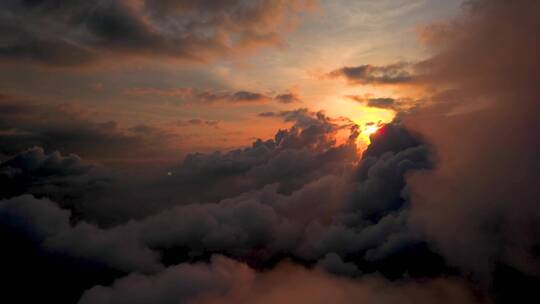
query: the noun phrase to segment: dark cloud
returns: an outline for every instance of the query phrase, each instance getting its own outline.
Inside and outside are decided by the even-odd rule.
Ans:
[[[257,273],[245,265],[221,256],[214,256],[210,265],[202,264],[181,265],[170,268],[155,276],[146,276],[134,274],[116,281],[111,287],[96,286],[84,294],[79,303],[84,304],[102,303],[106,304],[119,303],[192,303],[215,304],[240,303],[244,302],[257,304],[293,301],[307,301],[311,303],[326,303],[349,304],[359,302],[372,304],[401,302],[402,303],[477,303],[471,291],[461,283],[450,279],[431,280],[424,282],[409,282],[395,285],[388,281],[377,277],[370,277],[357,281],[330,276],[322,272],[310,270],[287,263],[282,264],[272,271]],[[184,286],[187,288],[174,288],[177,286]]]
[[[195,104],[200,103],[209,104],[218,102],[233,103],[251,103],[266,102],[271,100],[271,97],[265,94],[256,92],[247,91],[225,92],[203,91],[194,94],[191,98],[192,99],[191,103]]]
[[[411,64],[407,63],[396,63],[384,66],[362,65],[354,67],[344,67],[331,72],[326,76],[333,78],[343,78],[351,84],[364,84],[385,85],[409,83],[413,80],[414,75],[411,69]]]
[[[21,195],[26,193],[41,197],[47,197],[62,202],[73,202],[80,198],[99,191],[110,182],[110,178],[104,170],[92,164],[85,162],[75,155],[63,156],[57,152],[46,154],[42,148],[35,147],[18,154],[0,163],[0,182],[3,186],[0,192],[0,198],[7,198]]]
[[[268,111],[270,112],[263,112],[258,114],[258,116],[263,117],[275,117],[276,115],[276,113],[274,112]]]
[[[281,103],[286,104],[301,102],[301,98],[296,94],[291,92],[288,93],[280,94],[274,97],[277,101]]]
[[[255,101],[259,101],[266,98],[263,94],[250,92],[248,91],[239,91],[235,93],[234,93],[231,100],[243,102],[242,101],[250,102]]]
[[[399,98],[381,97],[377,98],[360,96],[356,95],[348,95],[344,96],[352,100],[363,104],[369,107],[379,108],[384,109],[389,109],[397,111],[404,111],[408,108],[412,107],[414,103],[413,99],[403,98]]]
[[[301,101],[300,97],[293,93],[289,93],[275,94],[249,91],[244,90],[238,91],[232,91],[202,90],[190,88],[160,89],[150,88],[131,88],[123,92],[127,95],[140,97],[148,95],[154,97],[156,96],[184,102],[191,105],[196,104],[232,103],[260,103],[269,102],[273,100],[285,104],[297,102]]]
[[[148,125],[139,125],[131,127],[124,127],[113,121],[99,122],[92,119],[94,113],[87,113],[86,109],[74,106],[64,105],[45,105],[5,96],[0,101],[0,152],[9,155],[13,155],[23,150],[36,146],[42,147],[47,151],[58,151],[76,154],[86,158],[105,160],[126,159],[126,151],[131,151],[129,157],[136,158],[151,155],[158,157],[163,157],[166,151],[162,148],[165,143],[174,139],[179,140],[178,136],[166,130]]]
[[[160,269],[157,254],[141,245],[136,236],[127,228],[122,227],[115,229],[103,230],[93,225],[83,222],[73,225],[70,221],[71,213],[67,210],[60,209],[56,204],[47,199],[37,199],[30,195],[26,195],[0,201],[0,218],[4,219],[1,223],[14,226],[13,228],[21,229],[38,240],[47,250],[84,259],[93,260],[123,271],[135,271],[152,272]]]
[[[0,49],[0,58],[4,61],[30,62],[56,66],[69,66],[85,64],[100,59],[108,58],[145,57],[162,57],[176,60],[205,61],[217,58],[231,56],[265,46],[275,46],[281,43],[281,33],[288,29],[286,25],[298,18],[298,14],[312,6],[311,1],[264,1],[249,2],[241,0],[226,1],[217,5],[210,1],[205,1],[194,4],[187,1],[139,1],[119,0],[100,2],[91,2],[78,0],[67,3],[55,0],[45,1],[31,1],[10,0],[1,2],[0,30],[3,37],[3,43]]]
[[[177,121],[176,125],[181,127],[194,126],[203,126],[218,127],[219,121],[213,120],[204,120],[197,118],[193,118],[193,119]]]
[[[537,184],[540,179],[539,168],[540,97],[538,93],[540,62],[537,52],[540,42],[536,29],[540,24],[540,3],[536,1],[477,0],[466,2],[464,15],[436,30],[427,44],[435,55],[419,65],[427,91],[435,92],[433,105],[403,119],[409,127],[423,134],[436,150],[437,165],[434,170],[413,174],[409,180],[413,206],[411,214],[414,223],[423,229],[436,247],[451,262],[472,273],[486,284],[508,292],[493,291],[506,296],[497,297],[497,301],[531,303],[538,301],[538,292],[532,287],[540,275],[538,247],[540,243],[538,237],[540,217],[537,206],[540,196]],[[512,283],[510,277],[515,278],[519,284]]]
[[[396,153],[422,145],[422,141],[420,140],[418,135],[414,135],[404,128],[398,123],[393,124],[388,124],[381,127],[374,136],[372,135],[373,139],[371,143],[364,152],[364,156],[371,156],[380,157],[388,152]]]
[[[225,153],[192,154],[169,176],[156,183],[145,183],[145,189],[134,183],[128,189],[137,188],[136,196],[130,196],[123,187],[111,189],[108,199],[93,198],[91,205],[84,205],[82,215],[76,216],[71,210],[78,210],[73,206],[65,209],[45,198],[40,199],[27,195],[0,200],[0,212],[8,223],[21,223],[9,228],[18,231],[29,231],[38,237],[41,250],[57,255],[80,259],[125,273],[136,272],[151,273],[159,278],[173,269],[162,270],[169,265],[195,260],[204,260],[213,253],[219,253],[242,260],[257,268],[271,267],[274,262],[286,256],[340,275],[359,275],[363,272],[380,272],[390,276],[402,277],[406,274],[422,274],[425,263],[404,256],[407,267],[396,271],[381,268],[385,260],[402,255],[422,243],[419,234],[408,226],[408,198],[404,177],[407,172],[429,166],[426,149],[418,142],[397,139],[412,136],[405,131],[373,138],[374,144],[383,147],[366,154],[359,164],[354,137],[342,144],[336,144],[336,133],[346,128],[357,135],[355,126],[328,117],[323,113],[301,109],[278,113],[281,118],[294,124],[291,128],[277,132],[273,140],[257,140],[252,147]],[[59,158],[54,169],[72,172],[70,161],[57,155],[48,156],[38,152],[39,159]],[[136,132],[149,132],[145,126],[137,126]],[[383,144],[378,141],[396,141],[396,144]],[[32,187],[28,185],[26,193],[32,193]],[[164,289],[158,296],[167,296]],[[94,294],[99,287],[86,294]]]
[[[360,128],[349,120],[329,118],[325,113],[303,109],[259,114],[290,123],[290,127],[276,132],[274,138],[254,141],[251,146],[226,152],[193,153],[158,179],[117,174],[114,179],[104,178],[98,167],[75,156],[49,152],[56,147],[85,155],[154,155],[139,148],[162,142],[168,136],[150,124],[121,127],[113,122],[91,122],[79,111],[30,103],[18,103],[5,96],[0,98],[0,140],[2,144],[0,174],[2,185],[0,205],[0,238],[6,258],[0,260],[9,295],[22,286],[31,291],[17,296],[24,302],[35,302],[37,297],[59,302],[102,303],[266,303],[270,302],[371,303],[476,303],[488,296],[487,303],[537,303],[539,228],[539,143],[538,35],[540,3],[530,0],[477,0],[467,2],[465,16],[430,35],[434,56],[412,67],[404,64],[343,68],[330,74],[359,84],[388,84],[411,83],[431,94],[432,105],[406,113],[371,136],[371,144],[360,157],[355,143]],[[198,31],[224,24],[225,16],[213,14],[238,2],[208,2],[158,1],[134,7],[119,1],[96,5],[74,1],[64,5],[54,1],[8,1],[2,20],[20,20],[13,13],[26,8],[29,24],[20,28],[30,33],[49,16],[69,16],[68,20],[49,20],[51,25],[83,24],[88,33],[67,33],[87,36],[98,41],[76,44],[101,53],[100,43],[110,43],[112,52],[132,48],[142,55],[141,45],[160,45],[162,32],[146,31],[160,17],[162,24],[173,22],[170,18],[188,14],[187,23]],[[259,101],[265,93],[243,92],[208,92],[208,100]],[[250,11],[262,5],[259,1],[251,8],[239,9],[229,14],[245,17],[225,24],[258,24],[268,13]],[[178,126],[209,124],[200,118],[180,122]],[[397,100],[373,99],[372,105],[389,106]],[[89,16],[75,12],[90,5],[96,6]],[[286,6],[285,2],[268,2],[265,7]],[[149,19],[134,18],[143,9]],[[63,26],[48,28],[52,35]],[[180,90],[172,95],[192,94]],[[80,42],[80,35],[67,41]],[[39,144],[45,148],[24,149]]]
[[[338,131],[352,128],[332,120],[323,114],[300,110],[286,113],[281,118],[293,123],[293,127],[287,130],[281,130],[277,132],[273,139],[254,141],[251,147],[225,152],[201,153],[195,153],[187,155],[183,162],[176,167],[169,169],[173,175],[159,182],[161,195],[166,195],[167,199],[162,199],[162,203],[156,203],[155,207],[162,206],[166,202],[175,202],[180,195],[184,202],[214,201],[237,195],[243,192],[262,188],[266,185],[278,183],[280,192],[288,193],[301,188],[305,183],[343,169],[343,164],[351,164],[358,159],[355,142],[349,142],[343,145],[338,145],[334,139]]]
[[[360,275],[361,273],[357,266],[353,263],[344,262],[340,256],[334,253],[329,253],[317,263],[317,267],[319,267],[330,273],[352,277]]]

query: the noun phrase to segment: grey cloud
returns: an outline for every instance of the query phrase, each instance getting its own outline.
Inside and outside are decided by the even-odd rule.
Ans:
[[[263,117],[272,117],[276,116],[276,113],[274,112],[268,111],[270,112],[263,112],[258,114],[258,116]]]
[[[332,273],[340,275],[351,276],[351,277],[360,275],[361,273],[357,266],[353,263],[348,263],[343,261],[340,256],[334,253],[329,253],[322,259],[317,263],[317,267],[319,267],[330,273]]]
[[[367,277],[360,280],[353,280],[335,277],[316,270],[310,270],[288,263],[282,263],[272,270],[260,273],[254,271],[245,265],[220,256],[214,256],[210,265],[198,264],[180,265],[172,267],[157,275],[149,276],[134,274],[118,280],[110,287],[96,286],[85,293],[79,303],[84,304],[102,303],[107,304],[140,303],[199,303],[208,304],[251,303],[268,303],[277,301],[296,300],[314,303],[326,303],[349,304],[358,302],[374,304],[391,303],[468,303],[478,303],[470,289],[461,281],[449,279],[425,280],[421,282],[406,281],[396,284],[378,277]],[[183,285],[187,288],[177,288]]]
[[[190,257],[198,257],[217,252],[240,258],[250,258],[255,263],[264,263],[281,254],[289,254],[310,262],[315,262],[330,253],[361,256],[371,252],[365,259],[396,253],[404,246],[389,245],[404,232],[408,231],[406,205],[407,197],[402,194],[405,186],[403,181],[405,172],[426,167],[426,151],[420,146],[403,146],[400,152],[385,151],[382,155],[367,156],[355,167],[355,152],[351,143],[336,147],[331,135],[340,128],[321,113],[311,113],[301,110],[284,114],[287,119],[295,119],[301,124],[277,134],[275,141],[257,141],[252,148],[213,155],[196,154],[186,159],[182,171],[176,171],[171,185],[175,195],[193,192],[196,180],[204,181],[205,194],[215,193],[218,203],[204,203],[199,199],[193,204],[162,207],[149,214],[144,206],[137,204],[137,212],[143,212],[146,216],[122,224],[101,228],[88,223],[84,218],[73,224],[67,224],[61,219],[62,229],[47,237],[43,245],[51,251],[98,261],[119,270],[153,272],[161,270],[160,254],[176,248],[186,248]],[[224,188],[207,188],[209,181],[216,185],[223,183]],[[115,208],[108,203],[100,207],[109,212]],[[395,138],[381,136],[381,142]],[[182,186],[188,186],[191,192],[183,192]],[[240,185],[236,190],[230,186],[236,183]],[[34,199],[34,206],[44,202]],[[49,202],[50,209],[59,208]],[[162,192],[165,188],[161,186],[156,189]],[[351,163],[344,163],[348,156]]]
[[[254,273],[244,265],[221,256],[214,256],[210,265],[202,264],[183,264],[169,268],[153,276],[146,276],[139,274],[132,274],[117,281],[110,287],[97,286],[85,292],[79,302],[81,304],[87,304],[100,303],[104,304],[139,303],[161,303],[165,304],[186,303],[206,297],[222,295],[243,284],[249,283]]]
[[[57,151],[75,153],[85,158],[100,159],[122,158],[126,156],[126,151],[131,151],[131,156],[136,158],[145,155],[163,155],[164,150],[158,147],[157,142],[161,145],[172,139],[180,139],[176,135],[156,127],[148,125],[139,125],[132,127],[121,127],[115,121],[103,122],[97,122],[89,119],[82,109],[59,106],[48,106],[27,101],[23,102],[14,97],[4,96],[0,101],[0,107],[6,111],[0,111],[0,152],[8,155],[12,155],[34,146],[39,146],[48,151]]]
[[[181,120],[177,121],[176,125],[181,127],[194,126],[206,126],[217,127],[219,123],[219,121],[213,120],[205,120],[197,118],[192,118],[194,119],[185,120]]]
[[[277,101],[281,103],[286,104],[301,102],[301,99],[297,94],[289,92],[289,93],[280,94],[274,97]]]
[[[411,218],[416,227],[423,229],[434,247],[438,249],[449,262],[474,275],[486,285],[492,286],[498,302],[538,302],[538,292],[534,287],[540,275],[538,248],[539,214],[537,206],[540,194],[536,185],[540,179],[539,173],[540,129],[538,82],[540,71],[540,61],[536,51],[540,45],[540,39],[535,30],[540,24],[540,3],[536,1],[475,0],[466,2],[463,14],[430,34],[435,35],[427,43],[433,56],[419,65],[426,91],[435,93],[433,105],[403,119],[408,127],[422,134],[434,148],[437,164],[433,170],[414,173],[408,180],[412,201]]]
[[[163,57],[177,60],[202,61],[231,56],[264,46],[275,46],[281,42],[282,22],[297,20],[299,13],[310,6],[309,1],[259,1],[249,4],[244,0],[229,1],[216,5],[207,1],[195,4],[184,1],[175,2],[161,1],[144,1],[138,4],[125,0],[118,0],[101,2],[73,1],[66,3],[59,1],[26,1],[11,0],[2,2],[2,14],[0,18],[0,30],[5,37],[3,45],[0,49],[0,58],[5,61],[30,62],[58,66],[69,66],[85,64],[100,59],[111,57]]]
[[[37,199],[30,195],[25,195],[9,199],[0,200],[0,214],[3,224],[11,224],[17,229],[21,229],[35,235],[45,248],[54,252],[91,260],[95,260],[125,271],[155,271],[160,269],[160,265],[157,260],[157,254],[144,246],[136,240],[137,236],[132,233],[131,226],[122,227],[110,229],[105,231],[95,226],[82,222],[74,225],[70,224],[71,212],[60,209],[56,204],[47,199]]]
[[[190,97],[189,103],[203,103],[208,104],[220,102],[237,103],[250,103],[265,102],[271,100],[271,97],[261,93],[248,91],[225,92],[209,91],[200,91],[202,92],[197,92]]]
[[[350,99],[361,103],[364,104],[369,107],[372,107],[388,109],[395,109],[397,105],[397,100],[393,98],[386,97],[376,98],[370,98],[354,95],[345,96]]]
[[[36,147],[22,152],[0,163],[0,182],[4,185],[0,193],[0,198],[7,198],[20,195],[27,193],[42,197],[47,197],[59,201],[74,201],[93,192],[99,191],[110,182],[110,176],[102,169],[84,161],[76,155],[63,156],[57,152],[46,154],[42,148]]]
[[[350,84],[378,84],[382,85],[389,84],[398,84],[409,83],[414,79],[414,75],[411,71],[411,65],[407,63],[396,63],[384,66],[362,65],[354,67],[344,67],[328,73],[328,76],[332,78],[345,78]]]
[[[397,123],[386,126],[388,132],[381,132],[372,138],[373,146],[360,160],[355,143],[359,127],[348,121],[330,118],[322,112],[311,112],[306,108],[276,113],[276,117],[292,123],[292,128],[278,131],[273,139],[255,141],[251,147],[225,152],[191,154],[177,167],[170,170],[173,175],[149,182],[116,184],[96,198],[92,196],[68,206],[71,210],[84,210],[78,214],[59,208],[67,205],[61,200],[57,203],[28,196],[11,198],[0,202],[0,210],[16,210],[4,213],[3,222],[24,223],[13,230],[30,230],[41,237],[40,248],[50,253],[97,263],[124,273],[141,272],[158,277],[173,270],[167,266],[190,261],[203,261],[214,253],[224,254],[258,268],[270,267],[283,257],[291,257],[306,264],[344,275],[354,275],[379,271],[401,279],[410,268],[421,274],[425,265],[414,259],[405,257],[408,268],[391,271],[381,266],[387,259],[399,257],[423,242],[417,231],[408,225],[408,195],[403,176],[412,171],[429,167],[428,151],[416,137],[406,131]],[[46,169],[51,167],[70,178],[75,174],[86,174],[78,158],[48,155],[37,149],[36,155]],[[116,292],[118,284],[108,287],[91,289],[85,297],[106,300]],[[337,144],[335,136],[344,129],[350,131],[350,140]],[[148,134],[154,132],[150,126],[138,125],[129,132]],[[144,276],[132,274],[127,277],[144,280]],[[161,290],[156,297],[166,296],[168,290]],[[42,222],[49,222],[53,230],[43,227]],[[17,209],[10,207],[17,204],[26,207]],[[63,214],[51,218],[46,214]],[[129,193],[136,188],[135,196]]]

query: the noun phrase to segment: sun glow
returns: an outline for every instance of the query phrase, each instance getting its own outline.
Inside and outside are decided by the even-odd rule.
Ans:
[[[367,136],[369,137],[371,135],[375,133],[379,130],[380,126],[376,125],[370,125],[372,126],[368,126],[363,129],[362,132],[363,133]]]
[[[379,122],[380,123],[372,123],[363,127],[360,132],[359,140],[363,141],[367,146],[371,143],[370,136],[378,132],[379,130],[382,126],[383,125]]]

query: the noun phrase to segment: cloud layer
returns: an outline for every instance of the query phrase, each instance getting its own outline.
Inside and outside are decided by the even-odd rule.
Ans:
[[[298,14],[314,5],[309,1],[253,1],[234,0],[217,4],[211,1],[194,2],[190,1],[143,1],[121,0],[92,2],[84,1],[29,1],[9,0],[1,2],[0,31],[4,37],[0,52],[0,58],[5,62],[16,60],[55,66],[67,66],[82,65],[107,58],[146,57],[161,57],[176,60],[202,62],[217,58],[228,57],[254,49],[266,46],[276,46],[282,44],[281,34],[296,22]]]
[[[134,164],[127,170],[108,169],[86,160],[86,156],[113,155],[124,157],[157,155],[147,147],[159,147],[166,139],[177,139],[162,129],[148,125],[122,127],[113,122],[97,123],[87,119],[83,110],[18,101],[8,96],[0,96],[0,184],[0,224],[0,240],[5,246],[0,264],[6,284],[6,297],[15,297],[21,302],[49,301],[61,303],[303,303],[537,303],[540,278],[539,249],[540,214],[538,210],[540,173],[539,54],[540,2],[529,0],[474,0],[465,3],[462,17],[424,30],[424,39],[433,55],[421,62],[345,67],[331,72],[328,77],[341,77],[355,85],[409,85],[429,96],[429,103],[405,109],[399,99],[350,96],[360,102],[397,111],[399,115],[370,136],[371,144],[360,153],[355,143],[363,130],[352,121],[305,109],[262,112],[259,119],[279,119],[289,125],[268,139],[254,139],[251,146],[233,150],[190,154],[157,177],[151,174],[154,163]],[[306,8],[304,1],[242,1],[125,1],[102,2],[8,1],[2,4],[0,30],[8,34],[0,50],[2,59],[24,58],[41,64],[76,65],[104,58],[104,54],[158,57],[197,61],[232,55],[262,45],[278,43],[280,28]],[[131,93],[179,97],[204,95],[209,102],[254,102],[273,99],[285,104],[297,101],[296,93],[266,94],[248,91],[206,92],[179,89],[170,91],[137,89]],[[217,121],[206,119],[178,119],[176,127],[203,126],[216,128]],[[145,172],[137,177],[129,172]],[[22,285],[28,292],[17,292]]]

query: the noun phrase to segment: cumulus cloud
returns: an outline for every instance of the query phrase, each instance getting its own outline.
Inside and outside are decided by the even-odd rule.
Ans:
[[[39,147],[35,147],[18,154],[0,163],[0,182],[3,186],[0,192],[0,198],[8,198],[25,194],[32,194],[39,197],[46,197],[73,207],[77,205],[76,201],[93,193],[99,192],[111,182],[111,176],[102,168],[84,161],[76,155],[63,156],[58,152],[47,154]]]
[[[17,229],[22,229],[40,242],[46,248],[54,252],[97,261],[124,271],[155,271],[160,269],[156,254],[147,248],[138,245],[141,244],[133,239],[134,235],[130,236],[129,228],[122,227],[105,231],[93,225],[82,222],[72,226],[70,222],[71,213],[67,210],[60,209],[56,204],[47,199],[37,199],[30,195],[25,195],[0,201],[0,216],[3,220],[1,224]]]
[[[537,303],[539,210],[539,143],[538,35],[540,4],[531,0],[476,0],[467,2],[465,16],[433,31],[425,42],[433,44],[433,56],[413,67],[408,64],[348,67],[331,72],[329,77],[343,77],[354,84],[413,84],[431,93],[432,105],[399,114],[399,118],[372,135],[370,146],[360,155],[355,146],[359,125],[305,109],[263,113],[259,116],[291,123],[269,140],[256,139],[250,147],[223,152],[192,153],[160,179],[134,181],[128,177],[100,193],[95,187],[108,180],[96,173],[97,167],[76,156],[49,152],[58,145],[64,150],[96,156],[103,147],[123,147],[119,154],[142,153],[133,148],[161,141],[168,137],[150,124],[122,128],[114,123],[94,123],[74,114],[57,118],[58,109],[35,104],[10,102],[8,97],[0,97],[1,182],[12,186],[0,191],[0,237],[9,258],[0,262],[16,286],[45,286],[53,300],[65,291],[71,304],[81,296],[80,303],[273,303],[278,302],[365,303],[474,303],[477,299],[466,285],[480,281],[485,290],[475,289],[476,295],[488,292],[496,303]],[[171,23],[175,17],[188,15],[186,23],[196,31],[209,31],[221,27],[236,34],[235,23],[272,26],[276,20],[250,11],[262,7],[290,7],[284,2],[259,2],[249,7],[236,7],[241,1],[227,3],[139,2],[116,1],[96,5],[91,16],[86,16],[88,3],[25,2],[7,1],[0,25],[7,26],[5,20],[21,20],[13,13],[25,7],[29,24],[13,31],[29,31],[19,42],[7,39],[2,56],[13,56],[6,50],[15,44],[18,53],[40,62],[78,64],[91,52],[100,59],[103,40],[111,44],[110,53],[129,50],[138,56],[154,49],[158,55],[171,56],[159,31],[144,31],[165,23],[174,32],[184,25]],[[59,27],[48,27],[53,43],[67,23],[84,24],[87,33],[66,31],[71,37],[60,42],[77,46],[65,46],[65,60],[47,48],[32,48],[32,31],[44,21]],[[255,102],[265,97],[288,102],[292,97],[234,90],[222,96],[211,91],[206,99]],[[134,94],[162,94],[168,98],[193,94],[190,90],[138,92]],[[370,98],[361,101],[380,107],[395,107],[397,100]],[[248,47],[261,38],[242,32],[236,42]],[[178,122],[178,126],[213,125],[211,120],[193,119]],[[67,9],[69,20],[48,20]],[[214,19],[203,12],[229,12]],[[470,277],[475,280],[463,282],[446,276]],[[226,19],[246,12],[241,21]],[[31,298],[41,293],[27,293],[19,297]],[[90,268],[100,270],[84,277]],[[29,144],[45,146],[27,150]],[[348,132],[340,142],[337,134]],[[37,118],[56,116],[44,122]],[[93,39],[82,41],[78,34]],[[53,272],[61,279],[46,275]],[[287,258],[294,262],[279,263]]]
[[[179,265],[168,269],[155,276],[145,276],[134,274],[116,281],[112,287],[97,286],[85,292],[79,303],[84,304],[102,303],[106,304],[119,303],[203,303],[207,304],[230,303],[258,303],[295,302],[326,303],[330,302],[340,304],[361,302],[366,303],[392,303],[398,301],[404,303],[478,303],[467,287],[458,281],[447,279],[433,280],[422,283],[408,282],[395,285],[376,276],[357,281],[333,277],[318,271],[309,270],[286,263],[269,272],[257,273],[245,265],[220,256],[214,256],[210,265],[202,264]],[[176,288],[181,285],[186,288]]]
[[[179,136],[163,128],[150,125],[141,124],[133,126],[123,126],[115,121],[94,121],[95,114],[82,107],[65,105],[47,105],[9,96],[0,96],[0,152],[8,155],[12,155],[34,146],[42,147],[47,151],[60,151],[64,153],[74,153],[86,158],[106,160],[113,159],[138,158],[149,155],[165,157],[164,150],[161,146],[175,140],[180,140]],[[125,151],[130,151],[129,155]]]
[[[407,225],[407,195],[403,176],[409,171],[428,167],[427,151],[417,140],[395,140],[401,137],[413,137],[405,131],[384,132],[372,141],[378,148],[365,154],[358,164],[354,140],[337,146],[334,133],[342,127],[322,113],[313,113],[302,109],[282,113],[284,119],[297,122],[289,130],[279,130],[274,140],[256,141],[252,147],[223,154],[195,154],[187,158],[167,183],[157,185],[156,192],[166,192],[183,201],[167,200],[159,205],[144,206],[128,200],[123,213],[118,211],[118,202],[96,200],[93,213],[85,209],[87,217],[80,218],[74,223],[68,222],[69,214],[61,218],[49,219],[45,216],[34,216],[31,221],[24,220],[35,206],[45,206],[53,213],[65,212],[49,201],[26,196],[4,200],[0,205],[7,210],[18,204],[27,207],[8,214],[12,221],[27,223],[22,226],[44,235],[43,247],[53,252],[97,261],[120,271],[156,272],[172,261],[164,259],[173,251],[183,249],[187,256],[181,254],[175,262],[201,258],[217,252],[248,261],[252,265],[263,267],[279,256],[291,256],[309,263],[319,262],[331,270],[353,275],[351,271],[341,271],[360,262],[397,254],[406,246],[395,244],[398,239],[410,246],[420,242],[415,233]],[[115,216],[128,216],[114,225],[96,226],[90,222],[109,221],[111,209]],[[49,233],[40,232],[45,228],[35,224],[43,221],[62,228]],[[336,263],[336,254],[342,259],[357,257],[341,266]],[[398,142],[392,145],[377,143],[388,140]],[[122,195],[112,197],[126,200]],[[387,128],[401,129],[398,125]]]
[[[26,1],[11,0],[1,2],[0,31],[4,37],[0,53],[0,58],[5,62],[16,60],[56,66],[70,66],[86,64],[103,58],[148,57],[160,57],[186,61],[203,61],[232,56],[265,46],[278,46],[283,43],[281,33],[289,29],[299,18],[300,13],[313,7],[314,3],[308,0],[288,1],[269,1],[263,0],[254,2],[238,0],[216,4],[206,1],[194,3],[187,1],[136,1],[122,0],[91,2],[78,0],[67,3],[59,1]]]
[[[178,167],[171,169],[171,175],[152,182],[114,184],[99,196],[70,204],[27,195],[0,200],[1,223],[12,231],[37,236],[37,248],[47,253],[44,264],[54,263],[50,255],[79,260],[81,264],[96,263],[114,273],[105,278],[128,276],[109,287],[95,287],[85,294],[83,301],[122,301],[131,298],[122,291],[136,281],[141,283],[141,294],[146,294],[147,276],[135,273],[144,273],[151,276],[153,282],[174,280],[178,269],[204,268],[215,267],[182,264],[196,261],[204,262],[213,254],[219,253],[244,262],[256,269],[272,269],[276,262],[288,257],[310,267],[341,276],[357,277],[376,272],[391,278],[423,277],[451,272],[426,245],[421,233],[409,224],[409,193],[405,180],[406,173],[430,167],[429,150],[420,139],[397,123],[388,124],[372,137],[372,146],[359,158],[355,143],[359,128],[348,120],[334,119],[321,112],[298,109],[274,113],[275,117],[293,123],[289,129],[279,130],[273,139],[255,141],[251,147],[225,152],[190,154]],[[77,175],[89,175],[83,161],[74,156],[48,155],[38,148],[17,156],[25,161],[7,161],[10,167],[30,168],[27,175],[40,177],[42,184],[53,183],[63,175],[75,180]],[[170,290],[167,283],[152,295],[165,301],[194,297],[195,293]],[[201,295],[209,296],[215,289],[221,294],[233,286],[201,282]],[[345,130],[351,134],[344,142],[338,143],[335,136]],[[25,193],[37,193],[31,183],[23,189]],[[85,290],[90,283],[85,282],[73,290]],[[110,284],[93,277],[94,284]],[[148,132],[143,125],[133,132]]]

